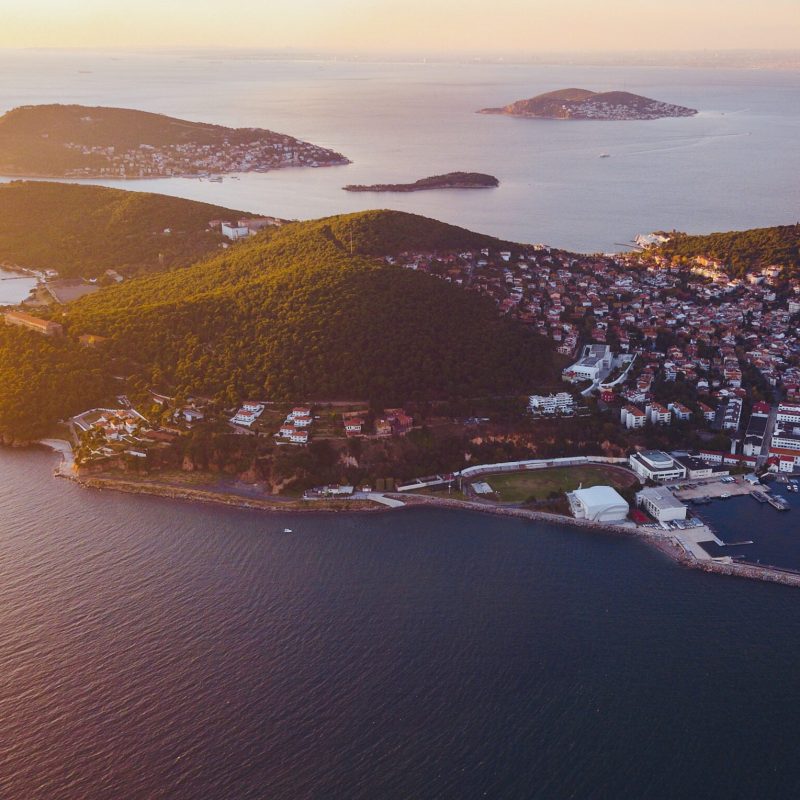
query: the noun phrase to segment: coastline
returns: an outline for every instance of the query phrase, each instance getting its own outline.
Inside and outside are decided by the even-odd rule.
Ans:
[[[145,482],[116,477],[75,475],[72,446],[64,440],[42,439],[38,444],[61,454],[60,464],[54,471],[55,477],[65,478],[84,488],[153,496],[180,501],[191,501],[242,509],[298,514],[319,513],[385,513],[423,507],[441,508],[510,517],[592,531],[604,534],[637,538],[660,552],[680,566],[720,575],[800,587],[800,573],[773,567],[712,558],[699,559],[673,535],[635,526],[593,522],[526,508],[489,505],[481,502],[414,494],[386,493],[385,498],[402,500],[403,506],[392,508],[375,499],[306,501],[301,499],[284,501],[245,497],[230,493],[190,487],[180,487],[158,482]],[[376,498],[385,496],[376,492]]]
[[[22,180],[51,181],[62,182],[90,180],[136,181],[155,180],[164,180],[177,178],[199,180],[208,180],[207,176],[201,176],[196,173],[183,173],[168,175],[164,174],[150,175],[115,175],[99,174],[73,175],[33,173],[28,171],[22,172],[11,172],[6,170],[0,174],[0,183],[5,179],[11,181]],[[297,168],[323,168],[327,167],[346,166],[353,163],[349,158],[344,160],[317,164],[317,167],[305,164],[293,165],[295,164],[280,165],[258,169],[215,172],[214,175],[227,176],[246,174],[263,174],[277,170]]]

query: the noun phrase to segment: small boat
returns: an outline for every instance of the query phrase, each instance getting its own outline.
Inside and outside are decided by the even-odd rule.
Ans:
[[[608,153],[601,153],[599,157],[602,158],[610,158],[610,154]]]
[[[731,497],[731,494],[726,492],[727,493],[721,493],[720,496],[721,499],[727,499]]]
[[[293,532],[292,529],[288,528],[284,528],[283,531],[284,534],[288,534]]]
[[[224,180],[222,176],[213,176],[208,179],[211,182],[220,183]]]

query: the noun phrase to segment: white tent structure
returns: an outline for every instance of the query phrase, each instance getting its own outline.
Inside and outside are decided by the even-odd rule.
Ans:
[[[578,489],[567,494],[573,516],[577,519],[584,519],[597,522],[618,522],[624,520],[629,512],[629,506],[625,499],[614,489],[609,486],[596,486],[584,489]]]

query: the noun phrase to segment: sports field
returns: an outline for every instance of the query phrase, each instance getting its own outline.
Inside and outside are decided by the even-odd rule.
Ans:
[[[520,503],[532,498],[545,499],[553,492],[562,493],[576,489],[581,485],[585,488],[598,485],[608,485],[618,489],[627,487],[636,483],[635,476],[620,469],[601,465],[584,465],[571,467],[560,467],[509,473],[483,475],[478,479],[487,482],[497,494],[501,503]]]

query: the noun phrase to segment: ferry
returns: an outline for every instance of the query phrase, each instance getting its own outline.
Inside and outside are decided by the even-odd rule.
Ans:
[[[768,502],[777,510],[782,511],[787,511],[790,509],[790,505],[786,499],[782,497],[773,495],[768,498]]]

